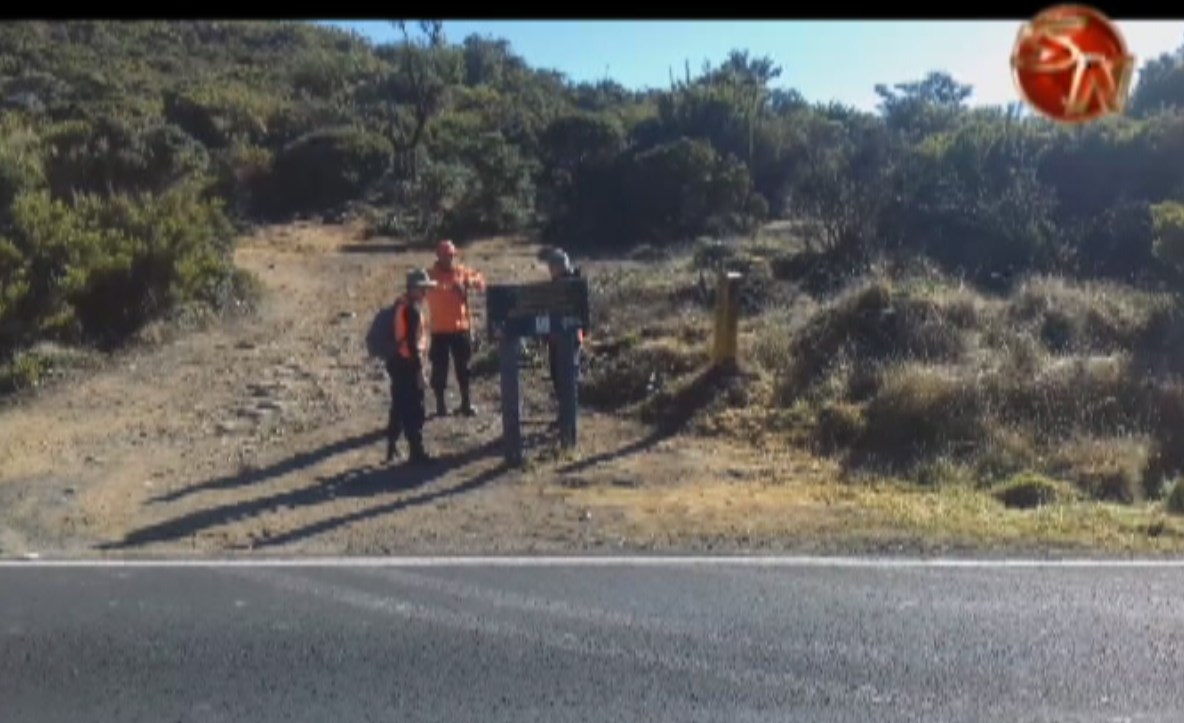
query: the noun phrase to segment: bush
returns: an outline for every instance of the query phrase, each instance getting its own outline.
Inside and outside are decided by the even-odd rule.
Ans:
[[[568,192],[548,230],[548,237],[572,239],[576,248],[613,248],[644,242],[657,247],[677,243],[705,235],[723,235],[750,230],[758,219],[753,214],[760,204],[749,200],[753,193],[751,178],[745,166],[733,157],[721,157],[709,143],[683,138],[676,141],[620,155],[611,165],[602,163],[582,167],[573,178]]]
[[[1130,504],[1144,499],[1143,473],[1147,463],[1149,451],[1148,440],[1139,438],[1091,438],[1087,437],[1064,444],[1057,450],[1050,466],[1050,472],[1072,483],[1092,499]]]
[[[707,352],[700,347],[686,348],[674,341],[610,345],[603,348],[591,360],[590,368],[581,386],[581,401],[591,407],[612,411],[639,402],[699,368],[707,361]]]
[[[1153,251],[1156,258],[1161,262],[1178,273],[1184,272],[1184,204],[1172,200],[1151,206],[1151,210],[1154,239]]]
[[[952,296],[945,300],[937,300],[899,290],[886,281],[873,279],[838,299],[815,315],[797,335],[793,343],[794,366],[786,383],[788,396],[795,396],[817,382],[839,359],[848,358],[871,362],[886,360],[952,361],[962,357],[966,348],[965,331],[974,320],[974,308],[960,297]]]
[[[393,146],[384,136],[350,127],[313,132],[298,139],[287,146],[276,156],[268,190],[268,206],[274,212],[283,214],[304,211],[322,212],[359,198],[389,170],[393,154]]]
[[[1078,496],[1072,486],[1065,482],[1048,478],[1038,474],[1026,473],[1014,477],[993,490],[992,495],[1008,508],[1030,509],[1073,501]]]
[[[247,219],[266,209],[262,204],[266,201],[267,185],[272,172],[273,155],[268,149],[245,145],[234,145],[217,154],[213,161],[214,189],[217,196],[227,200],[227,209],[238,219]]]
[[[857,405],[841,402],[836,402],[828,404],[819,410],[815,430],[815,440],[823,454],[832,454],[840,450],[845,449],[856,443],[864,432],[865,421],[862,409]]]
[[[902,193],[892,219],[893,226],[885,232],[905,248],[920,250],[949,270],[989,286],[1004,287],[1015,277],[1052,264],[1055,200],[1049,188],[1039,183],[1033,162],[1039,160],[1038,151],[1031,160],[1026,159],[1035,138],[1022,138],[1023,130],[1015,131],[1019,138],[1008,139],[1009,127],[999,123],[975,122],[953,131],[932,136],[916,146],[902,173]]]
[[[864,464],[899,469],[907,468],[924,459],[945,456],[956,458],[972,453],[990,434],[986,412],[987,399],[975,380],[962,377],[954,370],[910,364],[887,371],[879,384],[879,392],[865,407],[863,430],[852,446],[856,459]]]
[[[182,128],[206,146],[213,149],[225,148],[236,143],[260,142],[267,135],[267,121],[274,109],[270,97],[242,84],[223,79],[219,82],[196,85],[179,91],[170,91],[164,94],[164,115],[171,122]]]
[[[1165,502],[1165,508],[1171,513],[1175,515],[1184,515],[1184,480],[1177,480],[1172,486],[1169,494]]]
[[[1072,283],[1060,278],[1036,277],[1025,281],[1009,301],[1008,315],[1010,320],[1031,328],[1051,351],[1063,353],[1107,353],[1135,347],[1154,315],[1167,307],[1168,298],[1113,284],[1089,283]]]
[[[1153,275],[1156,264],[1153,221],[1150,205],[1143,201],[1123,201],[1094,215],[1075,243],[1069,243],[1076,271],[1084,275],[1136,281]]]
[[[746,168],[736,158],[719,156],[710,144],[685,138],[638,153],[627,161],[623,179],[634,240],[648,240],[665,243],[693,238],[704,233],[725,234],[749,229],[747,200],[751,193],[751,179]]]
[[[0,394],[9,394],[39,386],[42,380],[50,369],[49,361],[40,355],[29,353],[19,353],[10,361],[0,361]]]
[[[1029,430],[1049,441],[1069,439],[1075,435],[1111,435],[1140,426],[1144,422],[1143,401],[1146,396],[1139,381],[1132,374],[1128,359],[1122,356],[1099,356],[1095,357],[1065,357],[1053,359],[1035,374],[1027,377],[1000,374],[995,380],[996,414],[1002,422]]]
[[[179,182],[204,174],[210,165],[207,149],[177,126],[166,124],[141,127],[119,118],[101,117],[92,122],[79,121],[62,124],[48,129],[44,139],[48,150],[45,161],[45,172],[50,189],[57,198],[69,198],[77,194],[162,193]]]
[[[18,195],[45,187],[46,180],[42,160],[41,140],[34,131],[12,116],[2,116],[0,120],[0,225],[6,225],[10,222],[9,211]]]
[[[125,338],[146,321],[186,301],[217,302],[222,289],[233,281],[229,256],[234,230],[217,205],[202,199],[198,187],[183,186],[159,196],[113,197],[81,196],[73,205],[52,199],[45,192],[20,196],[14,205],[11,238],[4,246],[8,279],[0,321],[11,349],[42,338],[111,343]]]
[[[483,236],[524,230],[533,223],[533,200],[535,192],[532,181],[532,168],[517,147],[510,143],[499,133],[481,135],[469,141],[461,152],[463,163],[457,166],[465,171],[455,175],[464,179],[450,204],[443,205],[437,234],[457,239],[470,239]]]

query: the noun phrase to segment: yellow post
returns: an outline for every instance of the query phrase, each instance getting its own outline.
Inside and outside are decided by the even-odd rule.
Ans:
[[[735,367],[737,363],[739,316],[739,295],[741,274],[734,272],[724,272],[719,275],[716,295],[715,314],[714,343],[712,357],[713,365],[720,367]]]

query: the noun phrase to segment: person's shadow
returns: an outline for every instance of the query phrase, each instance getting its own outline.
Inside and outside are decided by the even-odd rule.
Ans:
[[[197,511],[130,532],[121,541],[97,544],[98,550],[123,550],[153,543],[181,540],[210,528],[266,513],[322,504],[341,497],[367,497],[418,488],[499,451],[500,439],[462,453],[443,456],[426,465],[372,466],[321,479],[311,485],[295,490]],[[478,488],[503,474],[510,467],[503,463],[453,487],[408,498],[402,498],[384,505],[321,521],[278,536],[260,541],[255,547],[281,545],[360,520],[431,502]]]
[[[299,453],[274,464],[256,469],[244,470],[237,474],[220,477],[151,498],[150,503],[165,503],[175,501],[204,491],[229,489],[253,485],[303,469],[310,467],[334,456],[372,445],[386,437],[386,432],[380,430],[339,440],[317,449]]]

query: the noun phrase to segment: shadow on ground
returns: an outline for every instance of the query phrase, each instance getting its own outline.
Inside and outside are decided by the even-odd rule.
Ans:
[[[347,244],[339,247],[340,253],[355,254],[396,254],[415,250],[414,246],[405,243],[393,242],[379,242],[377,243],[363,243]]]
[[[671,436],[673,434],[660,430],[651,433],[640,439],[614,450],[611,450],[579,460],[560,468],[559,472],[563,474],[570,474],[577,473],[607,462],[627,457],[641,452]]]
[[[457,495],[474,490],[494,480],[510,469],[508,463],[503,463],[453,487],[406,498],[399,499],[386,504],[323,520],[259,542],[255,548],[282,546],[344,526],[383,515],[392,514],[406,509],[430,504]],[[350,483],[349,490],[362,489],[373,483],[369,476],[363,476],[360,481],[356,480]]]
[[[563,474],[577,473],[607,462],[627,457],[644,451],[663,441],[674,437],[685,431],[687,426],[696,415],[702,413],[723,390],[729,381],[735,378],[728,369],[709,367],[702,371],[689,383],[677,391],[656,399],[642,417],[653,426],[653,430],[642,438],[616,449],[608,451],[568,464],[558,470]]]
[[[319,449],[301,453],[275,464],[255,470],[248,470],[239,474],[217,478],[165,494],[150,498],[149,503],[165,503],[175,501],[204,491],[221,490],[250,486],[313,466],[331,457],[374,444],[385,439],[385,431],[379,431],[358,435],[334,442]]]
[[[133,531],[120,541],[100,544],[95,548],[101,550],[122,550],[155,543],[182,540],[208,529],[267,513],[322,504],[341,497],[367,497],[418,488],[498,451],[500,445],[495,441],[462,453],[439,457],[431,464],[421,467],[402,465],[387,467],[369,467],[321,480],[300,489],[198,511]],[[388,504],[329,519],[262,541],[261,545],[274,546],[316,534],[355,521],[423,504],[475,489],[493,480],[507,469],[504,465],[481,474],[454,487],[409,498],[403,498]]]

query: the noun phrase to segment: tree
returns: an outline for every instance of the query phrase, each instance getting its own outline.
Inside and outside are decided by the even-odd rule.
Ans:
[[[821,230],[822,250],[857,256],[865,254],[879,239],[879,223],[882,210],[890,198],[889,183],[895,149],[883,123],[877,119],[858,115],[851,115],[841,120],[809,119],[805,134],[805,149],[801,172],[796,175],[791,193],[791,211],[804,219],[814,222]]]
[[[1154,238],[1154,253],[1157,259],[1178,274],[1184,272],[1184,204],[1172,200],[1151,206]]]
[[[413,40],[404,20],[393,23],[405,39],[394,51],[395,66],[373,79],[361,89],[360,102],[370,107],[376,121],[398,152],[398,167],[403,175],[415,180],[422,164],[421,151],[429,123],[444,110],[450,88],[457,84],[462,72],[461,56],[446,47],[442,21],[420,21],[421,40]]]
[[[314,132],[294,141],[276,156],[269,195],[271,209],[281,214],[302,211],[325,211],[357,198],[389,170],[393,149],[388,140],[381,135],[354,128],[339,128]]]
[[[972,87],[958,82],[945,72],[931,72],[922,80],[897,84],[891,89],[883,84],[875,85],[875,91],[881,99],[879,109],[889,127],[914,139],[950,129],[973,91]]]
[[[1140,71],[1138,82],[1132,93],[1129,103],[1131,113],[1139,117],[1145,117],[1164,110],[1184,108],[1184,45],[1171,54],[1166,53],[1147,61]]]
[[[1041,185],[1036,173],[1040,137],[1035,130],[984,120],[932,137],[910,151],[896,176],[889,224],[883,229],[886,239],[896,247],[922,253],[966,277],[990,286],[1006,285],[1018,276],[1033,270],[1047,269],[1054,257],[1054,197],[1050,189]]]

